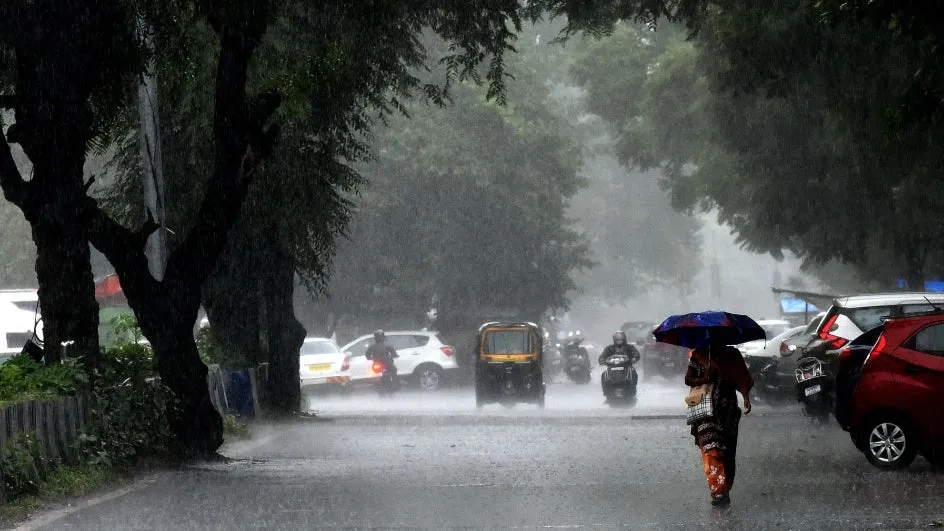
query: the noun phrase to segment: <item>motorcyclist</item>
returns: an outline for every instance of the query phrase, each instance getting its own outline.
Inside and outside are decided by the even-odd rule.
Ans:
[[[598,360],[599,365],[603,366],[608,357],[620,354],[627,355],[633,364],[637,363],[640,360],[641,356],[637,348],[633,345],[627,342],[625,333],[621,330],[617,330],[612,336],[613,344],[606,346],[599,357]],[[601,383],[606,374],[601,375]]]
[[[375,343],[369,346],[365,353],[366,359],[381,362],[392,377],[394,383],[398,383],[397,370],[393,360],[399,357],[394,348],[385,342],[385,332],[379,329],[374,332],[374,337]]]

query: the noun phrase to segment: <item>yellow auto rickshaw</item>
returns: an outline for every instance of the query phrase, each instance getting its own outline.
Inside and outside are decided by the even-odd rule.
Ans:
[[[480,327],[477,338],[475,354],[475,385],[476,407],[480,409],[486,404],[498,402],[507,407],[511,407],[518,402],[534,403],[544,409],[546,385],[543,374],[543,339],[540,328],[536,324],[529,322],[489,322]]]

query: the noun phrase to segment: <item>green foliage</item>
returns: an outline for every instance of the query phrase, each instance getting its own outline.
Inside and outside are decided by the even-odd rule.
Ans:
[[[823,25],[809,1],[782,3],[730,2],[706,15],[695,40],[685,41],[682,32],[669,31],[666,39],[640,40],[640,29],[624,27],[591,48],[577,70],[589,92],[591,103],[618,130],[621,160],[636,167],[661,167],[678,209],[717,209],[721,221],[731,226],[744,248],[780,257],[786,249],[806,260],[808,268],[834,260],[854,264],[866,280],[877,279],[889,283],[898,275],[919,283],[922,277],[942,273],[936,241],[944,237],[944,227],[932,210],[944,198],[934,180],[940,165],[933,147],[938,132],[930,128],[889,137],[889,109],[910,84],[909,76],[916,64],[906,45],[885,40],[873,29],[845,24]],[[627,61],[621,49],[643,54],[646,76],[604,66]]]
[[[249,438],[249,424],[245,421],[241,420],[230,414],[223,415],[224,431],[224,437],[229,440],[244,439]]]
[[[78,496],[90,492],[103,486],[117,478],[117,472],[113,468],[101,465],[86,464],[75,466],[62,466],[57,468],[46,477],[40,489],[39,494],[54,500],[66,497]]]
[[[488,103],[479,87],[467,84],[454,87],[450,106],[442,109],[411,102],[405,105],[409,117],[391,117],[372,143],[378,160],[362,167],[371,187],[361,195],[349,233],[338,254],[335,273],[329,286],[332,311],[376,320],[398,315],[419,321],[432,303],[440,310],[440,325],[449,328],[449,322],[490,308],[517,309],[520,315],[538,316],[547,309],[567,306],[567,293],[574,288],[571,271],[589,265],[586,241],[573,229],[567,215],[568,202],[584,184],[579,176],[582,149],[573,126],[553,111],[548,83],[562,63],[542,56],[555,54],[556,47],[536,48],[522,46],[508,66],[516,80],[508,86],[506,107]],[[538,30],[529,27],[521,40],[532,43]]]
[[[80,437],[80,450],[85,460],[91,464],[116,465],[131,463],[141,458],[166,455],[170,447],[171,437],[167,415],[173,410],[174,398],[168,389],[156,376],[153,353],[150,347],[127,338],[140,338],[140,331],[134,321],[123,316],[113,319],[113,329],[118,339],[114,345],[103,352],[103,367],[92,395],[91,423]]]
[[[47,466],[43,459],[41,445],[35,438],[28,434],[19,434],[5,443],[0,449],[0,476],[1,486],[7,498],[13,498],[26,494],[38,493],[41,478]]]
[[[0,403],[33,400],[46,400],[61,396],[73,395],[87,384],[87,377],[79,363],[75,359],[65,360],[59,364],[43,365],[32,360],[29,356],[21,354],[12,357],[0,366]]]
[[[251,365],[248,361],[239,357],[235,356],[225,348],[221,342],[216,338],[211,327],[203,327],[198,330],[195,337],[200,356],[204,363],[208,365],[218,365],[222,368],[244,368]]]
[[[31,514],[35,514],[35,510],[46,504],[59,504],[66,498],[70,498],[82,496],[118,481],[121,477],[122,472],[112,467],[101,465],[80,464],[75,466],[60,466],[50,471],[38,488],[31,493],[11,497],[6,504],[0,506],[0,526],[13,527],[14,523],[25,519]]]

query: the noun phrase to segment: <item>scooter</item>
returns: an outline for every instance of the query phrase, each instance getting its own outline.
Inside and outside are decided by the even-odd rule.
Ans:
[[[588,353],[585,348],[579,346],[580,338],[574,338],[566,344],[564,354],[564,371],[570,380],[578,384],[588,384],[591,380],[591,366]]]
[[[605,368],[602,378],[602,390],[608,404],[612,407],[626,406],[635,404],[637,391],[638,374],[629,356],[622,354],[618,354],[609,357],[602,362]]]
[[[814,357],[806,357],[798,360],[796,372],[795,370],[797,395],[798,400],[803,403],[805,414],[822,425],[828,424],[830,414],[834,406],[831,392],[833,379],[826,371],[822,362]]]
[[[374,386],[380,396],[391,396],[400,389],[399,379],[395,377],[393,372],[389,370],[385,363],[379,360],[374,360],[372,364],[372,369],[375,374],[379,374],[380,378]]]

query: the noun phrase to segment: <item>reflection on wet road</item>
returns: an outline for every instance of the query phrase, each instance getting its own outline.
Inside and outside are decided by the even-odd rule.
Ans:
[[[838,427],[815,428],[793,408],[773,411],[759,408],[742,422],[738,477],[728,510],[710,507],[698,454],[682,418],[683,386],[646,382],[638,406],[627,411],[604,408],[598,386],[551,385],[545,411],[524,404],[509,410],[497,405],[476,413],[470,388],[427,394],[409,391],[383,402],[370,393],[317,399],[316,408],[329,418],[277,426],[256,426],[256,441],[226,447],[237,460],[227,464],[205,464],[162,474],[145,487],[49,523],[44,529],[313,529],[319,528],[494,529],[586,528],[599,529],[855,529],[924,528],[944,522],[944,475],[921,460],[904,473],[882,473],[869,466]]]

